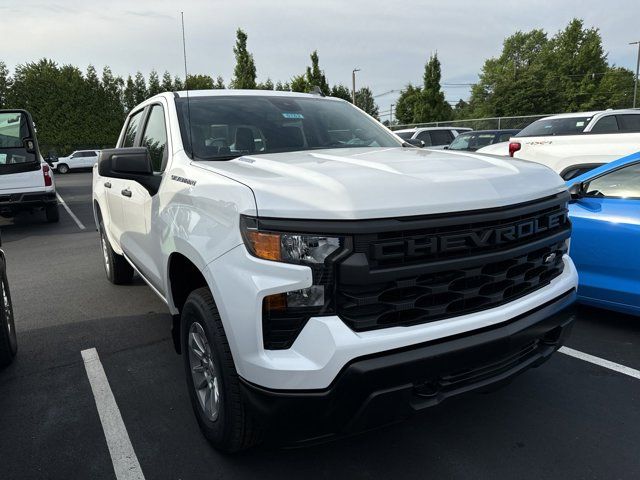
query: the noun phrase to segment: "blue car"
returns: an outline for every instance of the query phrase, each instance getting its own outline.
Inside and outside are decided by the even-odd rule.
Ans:
[[[571,245],[571,254],[579,273],[578,302],[634,315],[640,315],[640,151],[592,170],[566,182],[573,196],[569,211],[573,226]]]

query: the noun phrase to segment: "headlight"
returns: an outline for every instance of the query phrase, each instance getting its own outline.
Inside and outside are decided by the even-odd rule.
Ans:
[[[333,295],[335,287],[335,279],[333,261],[340,252],[344,244],[344,237],[313,234],[268,231],[260,229],[256,218],[241,216],[241,232],[246,247],[250,254],[261,259],[307,266],[312,270],[313,284],[307,288],[268,296],[263,299],[263,332],[265,348],[274,349],[289,348],[310,316],[334,314]]]

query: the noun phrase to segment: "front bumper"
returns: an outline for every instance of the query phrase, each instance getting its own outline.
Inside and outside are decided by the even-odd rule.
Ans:
[[[267,389],[243,380],[241,386],[245,403],[264,426],[269,436],[286,438],[287,442],[302,443],[320,441],[334,436],[347,435],[403,419],[416,412],[435,405],[455,395],[505,383],[518,374],[547,360],[564,343],[574,319],[566,308],[574,301],[576,294],[573,288],[551,301],[496,327],[491,327],[452,337],[380,354],[355,359],[345,366],[332,384],[327,389],[310,391],[287,391]]]
[[[0,211],[8,211],[15,212],[28,209],[42,207],[51,204],[57,203],[56,193],[52,191],[51,192],[44,191],[40,192],[21,192],[6,194],[0,193]]]

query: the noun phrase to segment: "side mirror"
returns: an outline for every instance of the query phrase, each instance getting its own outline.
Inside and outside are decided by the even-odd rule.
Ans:
[[[404,142],[412,146],[420,148],[423,148],[425,145],[423,141],[418,139],[408,139]]]
[[[570,186],[568,190],[571,196],[572,201],[573,200],[577,200],[583,197],[584,195],[585,187],[584,183],[574,183],[574,184]]]
[[[101,176],[135,181],[147,189],[151,195],[154,195],[158,190],[162,177],[154,174],[150,155],[148,149],[144,147],[131,147],[129,148],[121,148],[102,150],[100,153],[98,163],[98,171]]]

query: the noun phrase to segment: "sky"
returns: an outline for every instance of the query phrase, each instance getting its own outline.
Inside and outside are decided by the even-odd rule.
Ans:
[[[409,83],[421,83],[425,61],[436,51],[442,63],[442,77],[446,99],[452,102],[469,97],[469,86],[449,85],[475,83],[485,59],[499,55],[503,39],[514,32],[542,28],[552,35],[575,17],[584,19],[586,25],[599,28],[609,60],[617,65],[635,69],[637,48],[628,44],[639,39],[640,1],[636,0],[523,0],[388,1],[370,0],[277,0],[273,1],[247,0],[222,1],[218,0],[0,0],[0,29],[3,43],[0,57],[12,70],[16,65],[46,57],[62,64],[72,64],[84,69],[91,63],[100,71],[107,64],[116,73],[124,76],[140,71],[146,76],[153,68],[162,74],[165,70],[184,78],[180,22],[180,11],[184,11],[188,69],[190,74],[222,75],[227,82],[233,75],[235,30],[240,27],[248,33],[248,48],[254,55],[259,80],[288,81],[295,75],[303,73],[313,50],[318,50],[321,66],[330,84],[341,83],[351,88],[351,71],[358,67],[357,87],[370,86],[383,115],[395,101],[399,90]]]

